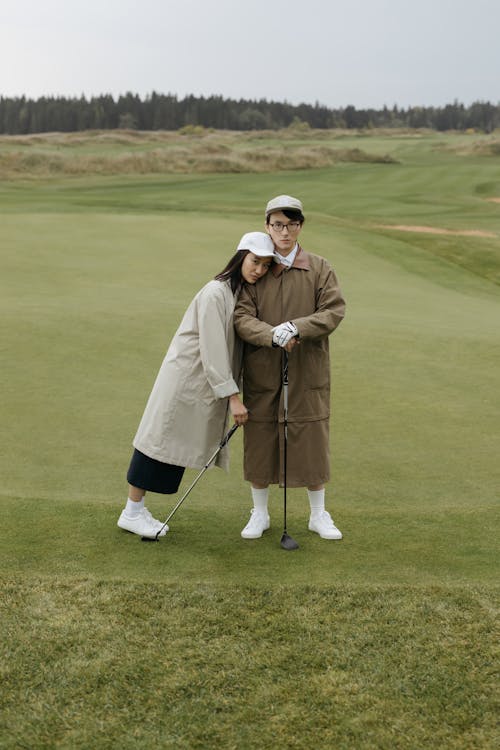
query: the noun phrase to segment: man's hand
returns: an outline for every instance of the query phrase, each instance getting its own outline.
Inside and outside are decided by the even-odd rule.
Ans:
[[[273,337],[273,344],[285,348],[294,337],[298,336],[298,330],[294,323],[288,321],[277,326],[272,329]]]

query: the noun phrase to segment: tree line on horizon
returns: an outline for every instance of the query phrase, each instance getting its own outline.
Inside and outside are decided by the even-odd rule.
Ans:
[[[188,126],[240,131],[278,129],[296,125],[319,129],[343,128],[348,129],[383,128],[427,128],[439,131],[473,129],[488,133],[500,127],[500,104],[477,101],[468,106],[455,101],[440,107],[416,107],[400,108],[396,105],[379,109],[359,109],[352,105],[336,109],[317,104],[293,104],[262,100],[226,99],[221,96],[197,97],[191,95],[180,99],[175,95],[153,93],[142,99],[137,94],[127,93],[116,98],[109,94],[91,97],[42,97],[35,99],[20,97],[0,97],[0,134],[21,135],[48,132],[69,132],[106,129],[175,130]]]

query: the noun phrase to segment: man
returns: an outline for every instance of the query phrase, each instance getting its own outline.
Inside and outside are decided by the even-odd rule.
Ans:
[[[251,483],[253,505],[250,520],[241,533],[244,539],[260,538],[270,524],[268,509],[269,484],[282,484],[283,428],[282,365],[283,350],[289,352],[289,385],[287,459],[287,487],[307,487],[310,506],[309,528],[325,539],[341,539],[342,535],[325,508],[325,483],[330,479],[329,456],[330,373],[329,346],[328,337],[344,318],[345,306],[335,273],[324,258],[306,252],[297,242],[305,219],[301,200],[281,194],[268,202],[265,214],[265,227],[275,246],[276,261],[271,270],[258,284],[244,287],[235,308],[234,319],[236,330],[245,343],[243,393],[250,417],[245,427],[244,448],[244,475]]]

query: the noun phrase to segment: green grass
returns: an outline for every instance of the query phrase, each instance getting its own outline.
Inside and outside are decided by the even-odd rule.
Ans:
[[[95,583],[77,579],[70,582],[6,582],[2,601],[4,626],[15,636],[6,649],[9,659],[1,661],[4,705],[3,737],[12,739],[2,747],[115,748],[332,748],[452,748],[470,750],[495,747],[495,681],[493,648],[483,647],[494,640],[494,618],[487,591],[401,588],[351,587],[340,584],[333,589],[263,584],[253,588],[241,585],[222,590],[210,585],[193,588],[157,584]],[[36,650],[30,630],[36,622]],[[20,724],[20,705],[25,713]]]
[[[498,427],[500,208],[485,198],[499,196],[498,159],[465,149],[467,136],[377,136],[339,137],[343,147],[392,154],[396,164],[342,164],[330,169],[262,174],[161,175],[13,180],[0,186],[1,236],[0,315],[2,418],[0,429],[0,493],[2,617],[0,748],[168,747],[189,748],[445,748],[495,748],[494,618],[498,605]],[[209,471],[171,522],[171,532],[158,544],[147,545],[116,527],[134,431],[168,342],[194,292],[220,269],[244,231],[261,228],[264,201],[282,191],[301,196],[307,209],[303,246],[332,260],[349,304],[346,319],[332,339],[332,480],[326,498],[345,540],[332,544],[307,531],[307,503],[303,489],[289,492],[289,530],[301,548],[289,555],[278,546],[282,528],[282,493],[277,487],[271,491],[272,528],[261,541],[245,542],[238,536],[250,508],[249,491],[241,476],[242,434],[232,438],[232,472]],[[490,238],[403,233],[378,227],[383,224],[411,224],[494,233]],[[151,494],[147,503],[156,516],[164,518],[176,500]],[[196,472],[188,471],[180,490],[185,489]]]

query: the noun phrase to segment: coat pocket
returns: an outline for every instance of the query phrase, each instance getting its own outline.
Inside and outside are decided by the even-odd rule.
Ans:
[[[252,346],[247,348],[244,360],[244,389],[253,392],[266,392],[270,391],[275,392],[281,388],[281,350],[267,347],[256,347]]]
[[[319,389],[328,389],[330,386],[330,368],[329,351],[325,347],[323,342],[307,342],[307,344],[301,352],[303,356],[304,378],[304,382],[307,388],[312,390]]]

